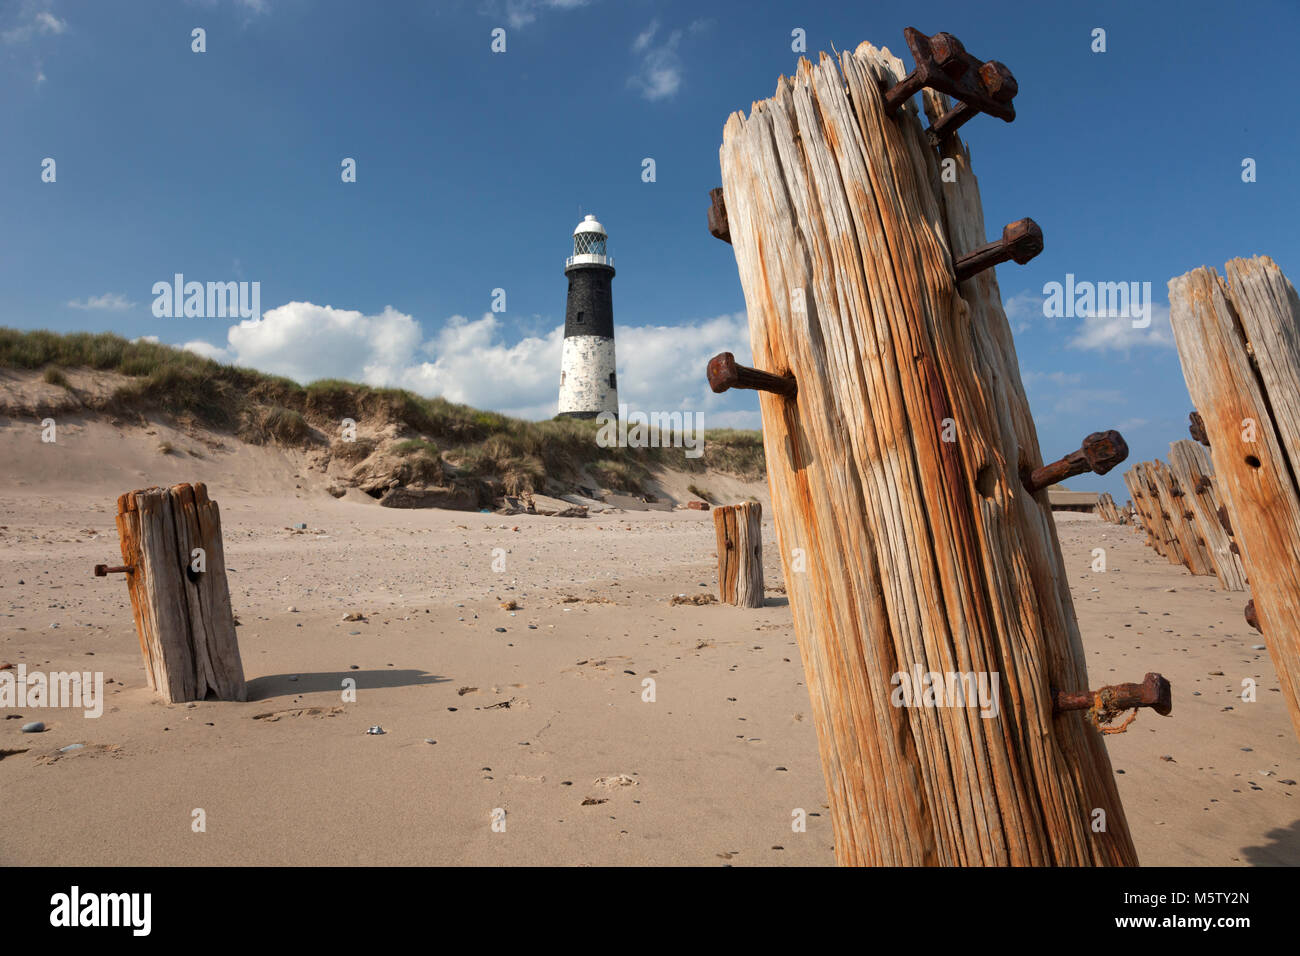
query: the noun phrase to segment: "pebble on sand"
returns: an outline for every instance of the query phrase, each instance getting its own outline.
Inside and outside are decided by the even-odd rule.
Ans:
[[[46,728],[44,723],[40,721],[36,721],[25,724],[20,728],[22,733],[39,733],[44,732]]]

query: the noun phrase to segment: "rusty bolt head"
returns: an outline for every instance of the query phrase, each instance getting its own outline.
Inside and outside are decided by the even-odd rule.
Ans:
[[[707,376],[711,389],[716,393],[724,392],[731,388],[736,387],[739,381],[739,371],[732,352],[723,352],[710,359],[707,365]]]
[[[979,73],[979,78],[985,90],[991,98],[997,102],[1004,103],[1009,102],[1018,94],[1018,85],[1012,73],[1005,65],[998,61],[987,61],[980,66]]]
[[[1225,504],[1220,506],[1217,510],[1217,516],[1220,523],[1226,533],[1232,537],[1234,534]]]
[[[105,564],[98,564],[94,566],[94,576],[101,577],[107,576],[108,570],[107,572],[108,566]]]
[[[1245,619],[1250,626],[1258,632],[1263,632],[1259,622],[1253,598],[1246,604],[1244,611]]]
[[[1150,707],[1162,716],[1168,716],[1172,709],[1172,698],[1170,681],[1158,673],[1147,673],[1143,682],[1143,699],[1152,701]]]
[[[722,186],[710,190],[710,205],[707,216],[708,227],[710,234],[719,239],[730,244],[729,222]]]
[[[1043,235],[1039,225],[1028,217],[1011,223],[1004,227],[1002,239],[1005,248],[1010,252],[1012,260],[1019,264],[1025,264],[1042,252],[1044,246]]]
[[[1129,453],[1128,447],[1120,432],[1113,430],[1108,430],[1103,432],[1092,433],[1085,438],[1081,450],[1089,464],[1090,470],[1099,475],[1103,475],[1125,460]]]
[[[966,73],[969,67],[964,46],[954,35],[941,31],[929,38],[931,53],[935,62],[947,75],[956,80]]]

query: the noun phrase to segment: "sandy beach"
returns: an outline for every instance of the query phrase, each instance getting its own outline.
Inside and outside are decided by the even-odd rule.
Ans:
[[[669,602],[716,591],[713,525],[708,512],[622,512],[570,518],[382,508],[362,495],[332,499],[296,452],[231,443],[217,450],[160,423],[136,429],[69,420],[58,451],[33,441],[27,422],[0,425],[0,662],[42,671],[102,670],[107,703],[97,720],[74,710],[5,710],[0,765],[0,864],[285,864],[832,865],[833,843],[813,724],[769,519],[764,525],[767,602],[760,610]],[[1243,594],[1219,592],[1212,577],[1194,577],[1144,548],[1140,533],[1087,515],[1059,514],[1058,528],[1094,686],[1161,671],[1174,685],[1173,715],[1143,711],[1127,733],[1106,738],[1141,861],[1148,865],[1292,865],[1300,863],[1300,753],[1267,653],[1242,619]],[[164,705],[148,689],[122,578],[93,578],[92,565],[119,560],[113,501],[123,490],[183,480],[205,480],[222,510],[226,556],[249,701]],[[1242,702],[1242,679],[1257,680],[1258,702]],[[795,810],[807,810],[807,832],[791,832]],[[1107,572],[1090,570],[1098,546],[1106,550]],[[356,702],[343,701],[344,678],[356,680]],[[47,724],[43,734],[19,733],[31,719]]]

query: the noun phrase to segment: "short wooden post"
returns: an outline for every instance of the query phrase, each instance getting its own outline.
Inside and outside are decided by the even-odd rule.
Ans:
[[[968,150],[954,134],[936,152],[911,106],[887,108],[883,94],[909,72],[897,58],[864,42],[852,52],[799,63],[795,76],[779,79],[775,96],[726,121],[720,157],[729,232],[745,297],[754,365],[771,376],[793,376],[798,394],[759,391],[766,461],[777,535],[818,737],[839,863],[864,865],[1134,865],[1137,860],[1103,739],[1080,713],[1054,713],[1054,689],[1089,687],[1085,658],[1050,507],[1022,486],[1021,474],[1043,463],[993,270],[956,281],[954,261],[986,244],[988,235]],[[899,696],[924,674],[967,681],[967,694],[949,693],[947,706],[927,707]],[[996,709],[973,706],[972,685],[997,680]],[[947,99],[926,89],[922,98],[931,122],[949,110]],[[1104,832],[1093,824],[1105,812]]]
[[[1213,482],[1213,470],[1208,452],[1199,444],[1190,440],[1181,440],[1170,443],[1169,466],[1184,495],[1182,501],[1195,517],[1196,531],[1202,538],[1222,588],[1226,590],[1240,591],[1246,588],[1245,572],[1238,555],[1233,551],[1231,538],[1219,520],[1218,511],[1221,504]]]
[[[1300,733],[1300,550],[1300,356],[1300,296],[1269,256],[1231,260],[1225,265],[1226,281],[1212,268],[1202,267],[1169,281],[1171,322],[1188,390],[1204,424],[1214,468],[1214,485],[1226,508],[1252,592],[1254,608],[1296,730]]]
[[[720,506],[713,510],[717,546],[719,597],[721,602],[749,608],[762,607],[764,599],[761,530],[761,504],[757,502],[745,502],[735,505]]]
[[[117,498],[117,522],[133,610],[149,686],[170,703],[201,700],[211,696],[221,700],[244,701],[247,694],[228,591],[218,505],[208,497],[203,482],[132,491]]]

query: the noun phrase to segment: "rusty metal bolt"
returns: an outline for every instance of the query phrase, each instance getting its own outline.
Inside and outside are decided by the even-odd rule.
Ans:
[[[1008,68],[998,61],[987,61],[978,68],[977,75],[984,92],[992,102],[1008,105],[1018,92],[1018,84]],[[981,111],[979,107],[963,100],[939,118],[927,132],[930,143],[936,146],[945,138],[953,133]]]
[[[1170,682],[1158,673],[1147,673],[1142,683],[1127,683],[1106,686],[1094,691],[1086,691],[1077,693],[1055,692],[1054,697],[1054,713],[1091,709],[1100,702],[1102,711],[1114,713],[1133,708],[1150,707],[1163,716],[1169,716],[1172,708],[1172,695]]]
[[[1225,505],[1221,505],[1217,510],[1217,516],[1220,523],[1225,532],[1230,536],[1234,536],[1234,534]]]
[[[711,235],[729,244],[731,243],[728,217],[722,187],[718,187],[710,190],[710,207],[708,211],[708,227]]]
[[[1088,435],[1080,448],[1059,460],[1042,466],[1027,474],[1022,472],[1022,484],[1030,494],[1074,476],[1089,471],[1102,476],[1127,458],[1129,449],[1121,434],[1113,429]]]
[[[93,569],[95,577],[104,577],[111,573],[133,573],[133,566],[110,566],[103,564],[96,564]]]
[[[940,32],[929,38],[930,49],[935,63],[947,76],[954,80],[959,80],[969,69],[969,63],[966,57],[966,50],[960,40],[953,35],[945,32]]]
[[[1244,611],[1245,619],[1250,626],[1258,632],[1263,633],[1259,621],[1253,598],[1247,602]]]
[[[1030,217],[1005,225],[1001,238],[958,257],[954,264],[956,281],[960,283],[983,271],[996,265],[1010,260],[1023,265],[1043,251],[1044,244],[1042,230]]]
[[[723,352],[710,359],[707,366],[707,375],[710,386],[715,393],[720,393],[732,388],[750,389],[771,392],[793,399],[797,394],[797,384],[793,376],[782,376],[740,365],[735,362],[733,353]]]
[[[1010,70],[1002,63],[998,61],[987,61],[981,65],[978,72],[982,85],[991,98],[999,102],[1010,102],[1018,93],[1018,84]]]
[[[885,91],[882,103],[887,114],[895,113],[911,96],[926,87],[939,91],[957,101],[956,105],[941,117],[928,132],[930,142],[935,145],[975,115],[982,112],[1010,122],[1016,117],[1011,101],[1019,90],[1007,66],[996,61],[981,61],[969,53],[955,36],[943,32],[928,36],[909,26],[903,33],[914,60],[914,68],[905,78]]]

